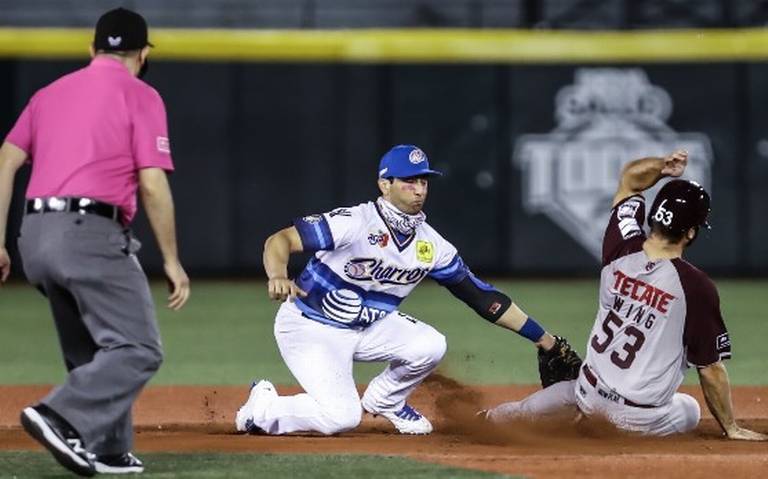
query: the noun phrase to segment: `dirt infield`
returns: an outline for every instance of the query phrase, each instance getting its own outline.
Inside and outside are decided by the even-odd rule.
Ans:
[[[301,436],[276,437],[236,435],[233,431],[233,415],[248,393],[244,387],[153,387],[146,390],[135,406],[136,449],[143,452],[164,451],[184,452],[363,453],[407,456],[419,460],[481,470],[538,477],[617,477],[653,479],[683,476],[687,479],[710,477],[765,477],[768,473],[768,444],[736,442],[722,440],[714,421],[707,412],[697,432],[676,438],[654,439],[625,436],[596,421],[576,426],[555,422],[518,423],[499,431],[472,423],[471,416],[477,405],[486,406],[525,396],[537,387],[464,387],[437,376],[418,390],[411,401],[434,421],[437,430],[429,437],[408,437],[394,434],[391,425],[385,420],[366,415],[359,430],[333,437]],[[21,408],[41,397],[50,388],[44,386],[0,387],[0,450],[40,449],[18,428],[18,414]],[[734,390],[734,401],[738,417],[745,424],[762,431],[768,430],[768,387],[739,387]],[[704,404],[697,387],[683,389]],[[298,389],[278,387],[281,394],[293,394]]]

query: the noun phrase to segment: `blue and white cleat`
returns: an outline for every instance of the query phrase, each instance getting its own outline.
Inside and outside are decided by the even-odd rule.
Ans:
[[[235,423],[237,431],[252,434],[265,434],[265,431],[255,424],[255,419],[263,419],[265,410],[278,395],[272,383],[266,380],[262,380],[252,383],[248,399],[240,408],[236,414]]]
[[[402,434],[421,435],[428,435],[433,431],[433,427],[430,421],[415,409],[406,403],[402,409],[396,412],[387,412],[375,413],[388,419],[394,425],[398,432]]]

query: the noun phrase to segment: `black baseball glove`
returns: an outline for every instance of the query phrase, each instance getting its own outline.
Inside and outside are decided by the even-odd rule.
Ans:
[[[582,360],[569,344],[565,338],[555,336],[555,345],[548,351],[544,351],[542,347],[538,349],[538,360],[540,379],[543,387],[545,388],[560,381],[573,380],[577,378],[582,364]]]

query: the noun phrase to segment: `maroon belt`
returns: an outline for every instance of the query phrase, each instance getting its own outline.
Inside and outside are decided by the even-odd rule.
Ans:
[[[597,386],[597,379],[585,363],[582,368],[583,375],[589,384],[598,391],[599,395],[615,402],[622,400],[624,405],[640,408],[654,408],[657,406],[636,403],[613,392],[607,392]]]

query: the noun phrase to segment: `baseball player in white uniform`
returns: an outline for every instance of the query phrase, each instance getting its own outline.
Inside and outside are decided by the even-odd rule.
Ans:
[[[587,416],[601,415],[623,430],[661,436],[692,431],[700,421],[700,406],[692,396],[677,392],[689,365],[697,368],[703,393],[710,410],[729,439],[766,440],[767,436],[738,426],[734,418],[727,373],[722,361],[731,357],[731,345],[721,314],[716,287],[706,274],[681,258],[684,249],[694,241],[701,227],[709,228],[710,197],[703,187],[692,181],[673,179],[659,191],[648,216],[650,235],[644,233],[645,200],[642,193],[663,178],[681,176],[687,163],[687,152],[680,150],[664,158],[646,158],[630,162],[623,170],[604,239],[598,311],[587,347],[588,352],[579,376],[575,381],[559,382],[520,401],[500,405],[486,412],[486,419],[498,423],[517,417],[536,417],[572,408]]]
[[[398,310],[399,305],[423,278],[432,277],[488,320],[519,333],[545,350],[570,349],[565,341],[547,334],[539,324],[520,310],[506,295],[476,278],[463,262],[455,247],[426,223],[422,208],[427,197],[428,179],[441,173],[430,169],[426,153],[412,145],[397,145],[381,158],[378,179],[381,196],[375,201],[296,219],[293,226],[273,234],[265,243],[264,260],[270,298],[285,300],[276,315],[274,333],[282,358],[306,393],[279,397],[272,384],[265,380],[253,383],[248,399],[236,414],[236,430],[251,433],[281,434],[313,431],[328,435],[350,430],[360,423],[363,410],[387,417],[401,434],[428,434],[433,430],[429,420],[405,402],[410,394],[436,367],[446,352],[446,338],[432,327]],[[354,362],[387,361],[389,366],[370,383],[360,400],[352,374]],[[287,274],[289,254],[304,251],[316,252],[295,283]]]

